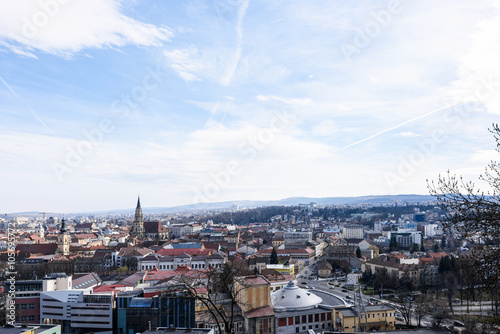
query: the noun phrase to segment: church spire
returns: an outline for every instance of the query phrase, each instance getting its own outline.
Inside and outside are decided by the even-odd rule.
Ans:
[[[65,220],[63,216],[61,223],[60,232],[61,233],[65,233],[67,232],[65,224]]]
[[[141,205],[140,204],[140,197],[138,196],[137,204],[135,212],[135,216],[133,224],[130,233],[135,236],[142,237],[144,236],[144,223]]]

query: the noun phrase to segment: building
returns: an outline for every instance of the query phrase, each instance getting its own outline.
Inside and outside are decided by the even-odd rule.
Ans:
[[[437,235],[441,235],[443,234],[443,230],[441,225],[437,224],[428,224],[424,226],[424,230],[425,236],[430,238],[435,236]]]
[[[379,330],[386,331],[395,330],[395,309],[391,306],[387,304],[382,304],[380,305],[373,305],[365,306],[366,312],[366,319],[364,314],[358,314],[354,307],[334,307],[333,317],[336,331],[346,332],[379,331]]]
[[[63,217],[61,224],[61,226],[58,237],[57,254],[65,256],[67,256],[71,253],[69,251],[70,237],[65,225],[65,221]]]
[[[44,324],[60,324],[63,332],[82,331],[113,331],[113,317],[114,303],[112,294],[93,294],[89,293],[84,290],[74,289],[76,290],[67,290],[44,292],[40,294],[40,313],[41,319]]]
[[[187,334],[185,333],[194,334],[215,334],[215,333],[214,329],[204,328],[203,329],[199,328],[194,329],[192,328],[170,328],[160,327],[154,330],[148,330],[142,333],[143,334],[172,334],[172,332],[175,332],[175,334]]]
[[[309,248],[301,249],[294,248],[290,249],[276,249],[279,258],[281,256],[289,258],[291,260],[300,260],[304,261],[306,266],[314,262],[315,255],[315,251]],[[268,260],[271,254],[272,249],[262,249],[258,251],[257,256],[262,257],[267,257]]]
[[[15,288],[15,295],[14,299],[16,310],[16,322],[22,324],[30,323],[37,324],[41,322],[40,315],[40,293],[47,291],[52,291],[70,289],[72,288],[72,277],[62,273],[53,273],[43,279],[39,280],[16,281]],[[5,292],[10,288],[10,282],[5,282]]]
[[[329,277],[332,273],[333,267],[330,263],[325,260],[318,262],[318,266],[317,268],[319,277],[324,278]]]
[[[188,266],[194,269],[207,269],[211,267],[217,268],[221,268],[226,261],[226,258],[216,253],[209,255],[200,255],[194,256],[184,253],[176,256],[162,256],[158,254],[151,254],[143,258],[138,260],[137,270],[151,270],[155,268],[162,270],[174,270],[181,266]]]
[[[293,231],[289,231],[284,233],[284,244],[286,248],[286,246],[295,245],[304,245],[307,243],[312,241],[312,232],[308,231],[296,231],[298,232]]]
[[[168,238],[169,233],[168,229],[163,226],[161,222],[144,222],[143,227],[144,225],[144,233],[146,238],[149,239],[156,240],[154,239],[164,240]]]
[[[290,281],[286,287],[277,291],[272,294],[272,304],[276,319],[276,334],[306,333],[310,330],[318,331],[323,330],[329,330],[333,329],[332,312],[332,308],[321,304],[323,302],[322,298],[304,289],[298,287],[294,282]]]
[[[249,333],[274,333],[275,323],[274,318],[275,314],[271,305],[271,284],[264,276],[248,276],[239,278],[235,282],[236,300],[238,305],[241,309],[243,314],[245,330]]]
[[[142,238],[145,236],[144,223],[141,205],[140,204],[140,199],[138,196],[137,204],[135,212],[135,216],[133,224],[131,229],[130,232],[131,235],[138,238]]]
[[[420,231],[409,231],[401,232],[397,231],[399,232],[390,232],[389,235],[389,239],[394,239],[397,243],[398,246],[402,248],[409,248],[414,244],[416,244],[420,246],[422,242],[422,235]]]
[[[151,297],[143,297],[142,291],[132,291],[119,293],[116,300],[117,316],[117,327],[115,333],[122,334],[131,334],[140,333],[150,328],[164,327],[169,328],[195,328],[195,300],[186,296],[181,289],[176,292],[163,293],[159,295]]]
[[[3,327],[1,331],[2,334],[61,334],[61,325],[51,325],[37,324],[35,325],[27,325],[11,327]]]
[[[344,239],[363,239],[364,235],[364,230],[363,225],[357,224],[350,224],[343,227],[342,235]]]
[[[293,264],[266,264],[266,269],[271,269],[275,270],[279,273],[285,275],[295,275],[295,265]]]

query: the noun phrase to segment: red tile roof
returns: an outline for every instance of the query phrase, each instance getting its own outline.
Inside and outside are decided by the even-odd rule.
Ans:
[[[274,312],[271,306],[264,306],[262,307],[256,308],[249,311],[245,313],[245,316],[248,318],[254,318],[263,317],[274,316],[275,313]]]

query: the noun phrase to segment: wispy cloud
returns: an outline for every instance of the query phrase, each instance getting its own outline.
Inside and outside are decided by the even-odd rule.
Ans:
[[[173,34],[171,30],[165,26],[159,27],[152,24],[140,22],[122,13],[123,4],[116,0],[60,1],[45,2],[33,0],[13,2],[3,6],[0,12],[0,39],[4,41],[4,46],[19,54],[33,57],[36,50],[51,54],[68,56],[87,48],[121,47],[130,44],[145,46],[158,46],[172,38]]]
[[[237,13],[237,19],[236,34],[237,38],[236,43],[236,48],[234,52],[234,55],[228,66],[227,71],[223,78],[222,77],[221,83],[226,86],[230,84],[232,80],[234,74],[238,66],[238,64],[241,58],[243,46],[243,23],[246,12],[250,2],[250,0],[244,0],[239,7]]]

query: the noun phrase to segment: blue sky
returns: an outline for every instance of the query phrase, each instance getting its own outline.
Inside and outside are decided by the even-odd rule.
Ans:
[[[315,197],[413,193],[426,194],[426,179],[433,179],[449,169],[470,179],[481,173],[489,160],[497,158],[493,137],[487,130],[500,114],[500,36],[500,6],[494,1],[264,1],[240,0],[189,1],[38,0],[0,3],[0,172],[2,176],[1,209],[6,212],[36,210],[56,212],[69,212],[133,207],[138,192],[145,207],[250,199],[277,199],[295,196]]]

